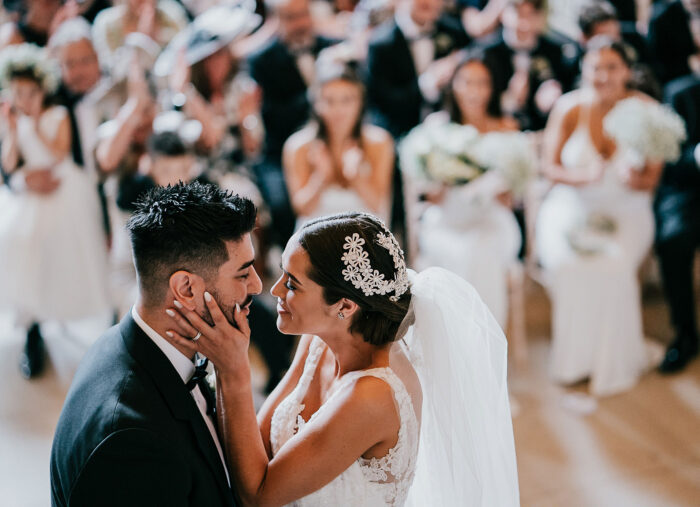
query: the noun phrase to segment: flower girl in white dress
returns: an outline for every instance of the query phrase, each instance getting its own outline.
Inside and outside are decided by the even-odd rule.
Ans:
[[[11,176],[9,185],[0,187],[0,279],[4,283],[0,295],[0,308],[13,311],[19,324],[29,327],[35,349],[38,331],[35,323],[47,320],[69,320],[102,315],[110,306],[106,282],[106,241],[95,182],[87,173],[75,166],[70,157],[70,128],[68,114],[64,107],[46,105],[46,97],[57,85],[57,76],[40,48],[27,44],[6,48],[0,55],[0,77],[3,87],[10,91],[10,102],[3,104],[4,135],[2,145],[2,160],[4,171]],[[40,372],[42,361],[35,353],[28,365],[21,366],[26,377]],[[34,184],[39,178],[46,182],[43,190]]]
[[[654,232],[651,193],[659,178],[662,164],[647,161],[641,169],[634,169],[627,152],[603,134],[603,118],[619,101],[632,96],[649,101],[654,100],[628,88],[630,65],[624,52],[618,44],[602,40],[585,55],[583,71],[584,87],[561,98],[551,116],[545,134],[545,172],[555,184],[541,205],[536,228],[536,249],[544,270],[553,305],[553,337],[550,373],[554,380],[570,384],[590,377],[590,391],[596,395],[611,395],[631,388],[650,363],[644,341],[638,275],[639,266],[651,248]]]

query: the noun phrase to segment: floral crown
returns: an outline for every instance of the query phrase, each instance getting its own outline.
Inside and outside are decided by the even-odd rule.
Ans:
[[[395,274],[393,280],[386,280],[384,275],[372,268],[367,252],[363,247],[365,240],[356,233],[345,237],[345,243],[343,247],[346,251],[341,258],[346,267],[342,272],[345,280],[351,282],[354,287],[362,291],[365,296],[384,295],[393,292],[389,299],[395,302],[405,293],[409,286],[407,271],[403,252],[393,234],[384,226],[385,233],[377,233],[376,242],[381,246],[389,251],[394,261]]]
[[[0,87],[7,89],[14,74],[19,73],[26,73],[30,74],[39,82],[41,87],[46,93],[51,94],[57,90],[59,83],[59,71],[55,62],[49,58],[45,50],[33,44],[23,43],[25,44],[11,45],[0,51]]]

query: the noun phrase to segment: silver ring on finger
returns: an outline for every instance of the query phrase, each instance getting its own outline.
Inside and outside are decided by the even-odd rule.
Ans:
[[[202,334],[203,333],[199,332],[191,339],[192,342],[196,342],[201,338]]]

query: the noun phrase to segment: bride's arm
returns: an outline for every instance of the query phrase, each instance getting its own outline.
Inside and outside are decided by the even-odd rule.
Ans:
[[[203,334],[195,344],[173,331],[168,335],[172,341],[205,354],[217,366],[217,406],[221,407],[218,416],[232,478],[245,504],[270,506],[283,505],[316,491],[339,475],[369,449],[379,444],[393,444],[396,440],[400,423],[391,388],[384,381],[371,377],[361,377],[354,385],[340,393],[311,421],[298,433],[288,441],[274,458],[270,459],[264,444],[254,411],[249,364],[247,351],[250,333],[247,320],[240,310],[236,310],[234,316],[238,329],[229,324],[212,297],[204,297],[215,325],[211,327],[195,313],[184,308],[180,310],[193,329]],[[188,324],[176,315],[175,319],[184,329]]]
[[[293,362],[285,375],[281,381],[269,395],[260,409],[257,416],[258,425],[260,429],[260,433],[268,456],[272,457],[270,442],[270,429],[272,416],[279,403],[287,397],[297,384],[302,374],[308,353],[310,344],[313,338],[311,335],[303,335],[297,348]]]

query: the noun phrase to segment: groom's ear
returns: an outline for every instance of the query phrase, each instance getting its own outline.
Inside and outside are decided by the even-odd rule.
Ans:
[[[169,281],[169,287],[174,299],[181,303],[184,307],[190,310],[197,310],[197,299],[201,299],[205,289],[205,285],[203,279],[199,276],[184,270],[180,270],[171,275]]]

